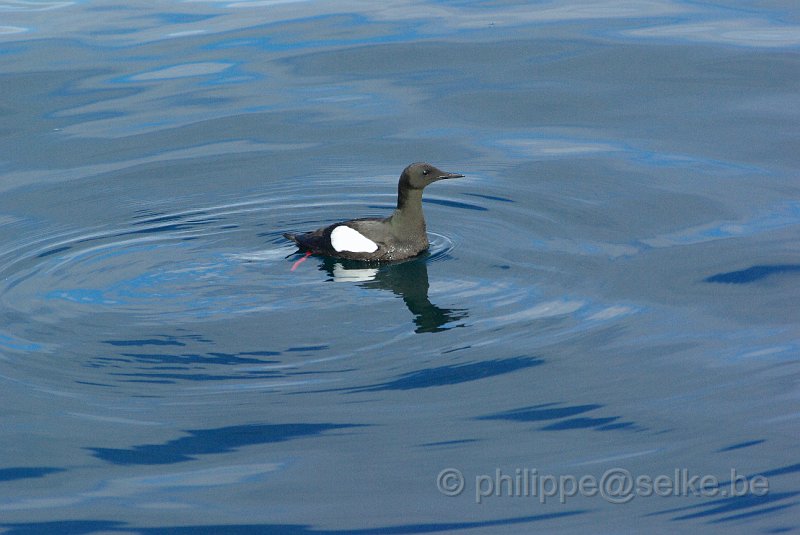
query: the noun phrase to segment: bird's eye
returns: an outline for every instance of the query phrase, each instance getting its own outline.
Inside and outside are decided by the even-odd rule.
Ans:
[[[423,171],[423,175],[428,175],[430,170],[428,169],[424,169]]]

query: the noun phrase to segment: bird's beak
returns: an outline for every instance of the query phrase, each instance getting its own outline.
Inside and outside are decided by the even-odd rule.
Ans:
[[[464,175],[463,174],[453,173],[443,173],[437,177],[437,180],[444,179],[451,179],[464,177]]]

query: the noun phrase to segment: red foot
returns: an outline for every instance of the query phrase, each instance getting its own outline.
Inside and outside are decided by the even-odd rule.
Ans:
[[[308,257],[312,255],[312,253],[310,252],[306,252],[304,257],[296,261],[295,261],[290,270],[291,272],[295,271],[298,266],[305,261]]]

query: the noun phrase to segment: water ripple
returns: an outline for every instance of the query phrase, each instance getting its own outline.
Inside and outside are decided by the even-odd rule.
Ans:
[[[456,248],[456,242],[445,234],[431,233],[431,251],[412,265],[377,269],[362,287],[389,291],[371,294],[381,303],[396,309],[395,296],[402,296],[417,321],[402,324],[370,342],[353,349],[348,332],[318,333],[302,347],[280,348],[250,346],[231,354],[209,352],[207,338],[190,334],[193,325],[236,320],[255,325],[302,324],[311,309],[317,315],[340,316],[356,297],[352,284],[318,289],[327,280],[318,273],[327,268],[346,276],[348,269],[316,258],[297,271],[290,271],[297,249],[280,235],[286,230],[307,229],[333,221],[351,205],[380,196],[356,192],[343,195],[320,194],[302,199],[276,185],[270,194],[188,209],[170,210],[161,205],[136,206],[121,221],[78,229],[37,228],[31,222],[10,220],[7,225],[17,226],[19,238],[0,251],[0,319],[5,327],[0,333],[0,348],[9,367],[0,366],[0,376],[17,385],[53,395],[70,396],[82,389],[127,392],[137,383],[147,383],[153,394],[167,388],[172,395],[207,396],[220,391],[289,388],[325,380],[323,373],[309,375],[305,367],[377,350],[415,334],[407,325],[416,325],[417,332],[434,332],[447,328],[443,324],[464,316],[457,310],[440,309],[428,301],[426,265],[446,261]],[[27,356],[21,363],[15,355]],[[86,355],[86,347],[96,347]]]

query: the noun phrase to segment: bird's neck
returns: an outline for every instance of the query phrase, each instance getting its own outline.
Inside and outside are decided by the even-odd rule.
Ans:
[[[397,208],[391,217],[392,225],[401,235],[411,235],[420,234],[425,235],[426,227],[422,207],[422,189],[404,189],[400,188],[398,191],[398,199]]]

